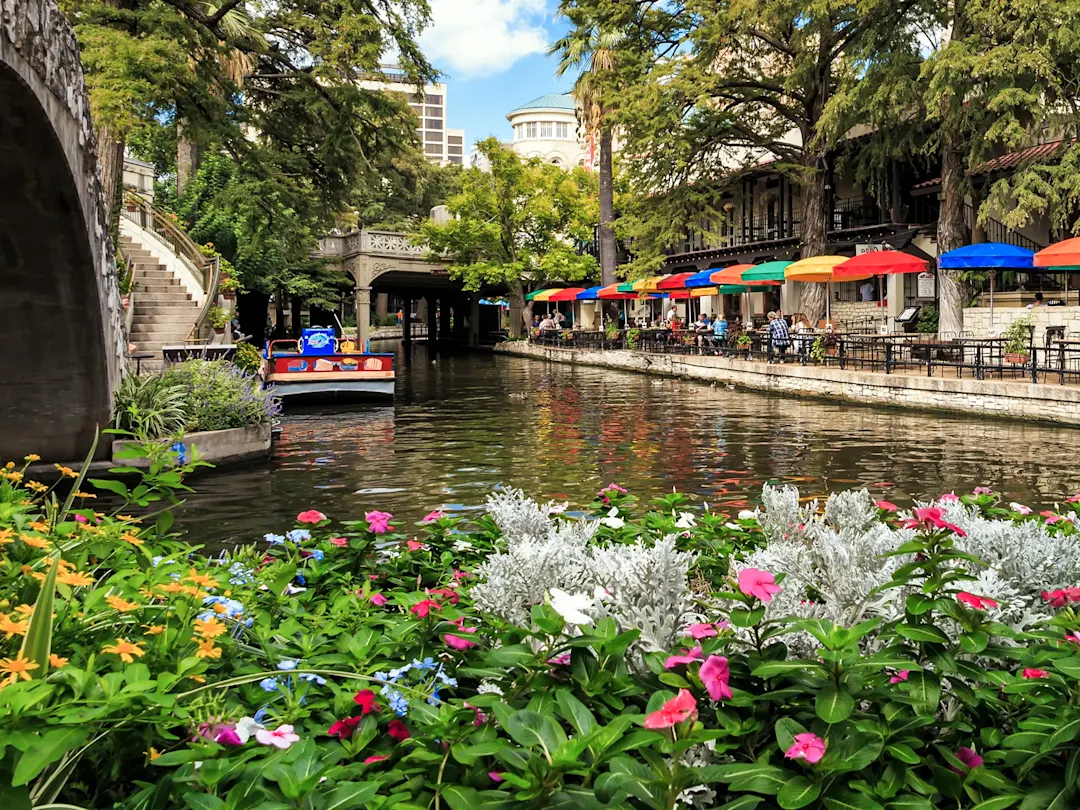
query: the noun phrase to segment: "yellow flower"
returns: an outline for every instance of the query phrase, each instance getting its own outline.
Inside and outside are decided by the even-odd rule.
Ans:
[[[105,601],[112,607],[121,612],[129,612],[142,606],[137,603],[127,601],[120,597],[115,595],[109,595]]]
[[[142,546],[146,542],[130,533],[126,533],[122,535],[121,539],[135,546]]]
[[[31,530],[43,533],[48,533],[50,529],[48,522],[39,521],[35,521],[28,524]]]
[[[214,646],[214,641],[211,639],[197,641],[198,650],[196,652],[196,658],[220,658],[222,653],[222,648]]]
[[[22,473],[17,471],[13,472],[9,471],[0,472],[0,477],[13,482],[18,483],[22,481],[23,475]]]
[[[25,485],[27,489],[37,493],[42,493],[48,491],[48,487],[40,482],[34,481],[28,481]]]
[[[138,520],[135,517],[127,515],[116,515],[115,518],[119,521],[130,522]]]
[[[15,612],[28,617],[32,615],[34,610],[34,606],[27,604],[18,605],[15,609]]]
[[[58,575],[57,580],[59,582],[74,587],[81,587],[93,585],[94,579],[85,573],[81,572],[66,572]]]
[[[202,684],[206,684],[206,679],[199,675],[190,675],[186,677],[188,677],[192,680],[198,683]]]
[[[163,625],[151,625],[146,627],[146,635],[156,636],[164,632],[165,628]]]
[[[0,530],[0,546],[11,544],[13,541],[13,532],[8,529]]]
[[[73,478],[77,478],[78,474],[72,468],[58,464],[54,464],[55,469],[57,469],[63,475],[67,477]]]
[[[191,596],[202,598],[208,595],[206,592],[202,591],[199,587],[192,585],[182,585],[182,592]]]
[[[218,587],[218,582],[209,575],[198,575],[195,568],[191,568],[187,577],[188,580],[198,585],[210,588]]]
[[[151,762],[155,760],[161,756],[161,753],[156,750],[155,748],[151,747],[147,753],[148,757]]]
[[[28,681],[32,679],[28,671],[39,668],[38,663],[23,658],[20,656],[14,659],[0,659],[0,673],[6,673],[7,677],[4,681],[4,685],[16,682],[20,679]]]
[[[4,633],[5,641],[15,635],[23,636],[27,633],[28,623],[13,620],[6,614],[0,614],[0,632]]]
[[[73,496],[77,498],[89,499],[93,499],[97,497],[95,494],[93,494],[81,491],[76,491]]]
[[[24,460],[31,463],[39,461],[41,457],[37,454],[32,453],[24,457]]]
[[[227,612],[228,609],[227,606],[221,603],[215,603],[213,606],[214,611],[219,614],[223,614]]]
[[[21,535],[20,540],[25,544],[33,548],[44,549],[49,548],[51,544],[48,539],[29,535]]]
[[[69,659],[55,654],[50,654],[49,658],[50,666],[56,668],[60,668],[64,666],[68,663]]]
[[[168,584],[159,586],[158,587],[162,592],[170,594],[185,593],[186,587],[177,582],[169,582]]]
[[[134,659],[132,656],[140,657],[144,655],[144,650],[136,643],[132,643],[124,639],[118,639],[115,644],[104,646],[101,652],[119,655],[122,661],[126,663],[133,663]]]
[[[215,618],[211,618],[207,620],[196,619],[194,623],[194,632],[199,635],[207,639],[214,639],[226,633],[227,631],[226,626]]]

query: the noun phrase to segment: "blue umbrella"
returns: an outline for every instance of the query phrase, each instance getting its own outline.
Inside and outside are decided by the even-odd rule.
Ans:
[[[603,285],[588,288],[582,292],[577,294],[576,300],[598,300],[598,294],[601,289],[603,289]]]
[[[1021,269],[1033,269],[1034,251],[1006,243],[994,242],[987,242],[965,246],[945,253],[938,257],[938,266],[942,269],[988,269],[993,270],[998,268]],[[990,272],[990,321],[992,329],[994,320],[994,283],[996,272]]]
[[[691,288],[715,286],[711,278],[712,274],[722,268],[715,268],[696,273],[685,280],[685,287]]]

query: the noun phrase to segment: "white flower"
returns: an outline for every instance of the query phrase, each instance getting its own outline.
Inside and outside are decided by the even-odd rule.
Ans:
[[[293,586],[292,584],[286,586],[286,594],[290,595],[294,595],[308,590],[304,587]]]
[[[678,520],[675,524],[676,528],[687,529],[694,527],[696,524],[694,517],[690,512],[681,512]]]
[[[550,514],[559,514],[563,513],[567,510],[569,505],[568,502],[564,502],[560,504],[550,504],[548,510]]]
[[[472,544],[467,541],[463,540],[457,540],[454,544],[454,549],[457,551],[464,551],[469,550],[473,548]]]
[[[243,745],[246,743],[256,731],[264,728],[264,726],[256,721],[251,716],[245,716],[238,720],[235,725],[235,732]]]
[[[594,589],[593,596],[594,600],[601,601],[611,598],[612,594],[607,589],[597,585]]]
[[[725,528],[731,530],[738,531],[742,530],[742,527],[732,522],[727,522],[729,523],[725,523]]]
[[[558,588],[552,588],[549,593],[551,607],[567,622],[575,625],[588,624],[592,623],[592,618],[583,611],[593,607],[593,601],[586,594],[570,594]]]
[[[481,682],[476,691],[480,694],[492,693],[501,696],[504,694],[503,690],[495,684],[486,680]]]
[[[737,516],[739,520],[747,520],[754,519],[756,516],[755,512],[750,510],[741,510]]]
[[[618,517],[618,507],[613,507],[608,513],[607,517],[600,519],[600,523],[613,529],[620,529],[625,526],[625,522],[622,518]]]

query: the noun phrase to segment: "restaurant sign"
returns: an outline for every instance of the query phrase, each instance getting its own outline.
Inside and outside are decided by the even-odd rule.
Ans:
[[[935,274],[928,272],[923,272],[918,274],[917,281],[917,297],[921,299],[932,299],[936,297],[935,292]]]

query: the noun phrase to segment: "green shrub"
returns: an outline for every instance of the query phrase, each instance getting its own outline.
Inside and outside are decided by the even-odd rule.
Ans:
[[[172,384],[181,386],[185,393],[185,419],[187,432],[219,430],[267,424],[280,412],[280,405],[272,393],[263,389],[259,380],[227,361],[211,361],[193,360],[174,366],[162,373]]]
[[[237,345],[235,355],[233,362],[240,369],[245,372],[254,374],[260,369],[262,359],[260,353],[256,347],[249,343],[242,342]]]
[[[180,435],[184,430],[186,419],[186,391],[184,387],[160,373],[143,376],[128,374],[123,377],[114,397],[114,426],[122,430],[133,431],[140,427],[152,438],[163,438]]]

